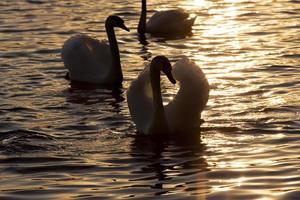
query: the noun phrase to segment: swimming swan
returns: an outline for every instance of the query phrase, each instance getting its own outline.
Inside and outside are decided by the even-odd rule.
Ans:
[[[209,92],[209,85],[204,73],[196,64],[187,58],[184,58],[176,62],[172,70],[171,64],[167,58],[163,56],[157,56],[152,61],[150,65],[146,67],[142,73],[132,83],[127,92],[127,100],[131,116],[136,125],[138,132],[148,135],[159,135],[173,133],[185,133],[193,130],[201,125],[201,114],[208,100]],[[162,100],[160,84],[160,71],[164,72],[172,83],[175,84],[177,79],[180,84],[180,88],[174,99],[164,106]]]
[[[153,35],[162,36],[163,36],[185,35],[191,32],[196,17],[192,18],[189,18],[190,14],[183,9],[178,9],[163,11],[159,11],[154,14],[148,21],[146,24],[146,22],[147,14],[146,16],[147,9],[146,4],[146,0],[142,0],[142,8],[139,22],[138,27],[138,33],[142,35],[146,33],[149,33]]]
[[[111,85],[121,85],[123,80],[123,76],[120,62],[120,58],[118,46],[116,38],[114,31],[114,27],[118,27],[128,31],[130,30],[124,25],[124,21],[118,16],[111,15],[106,19],[105,26],[109,42],[109,46],[106,41],[101,41],[92,38],[86,35],[77,35],[72,37],[65,42],[62,49],[62,57],[65,67],[69,70],[68,77],[70,80],[90,83],[96,84]]]

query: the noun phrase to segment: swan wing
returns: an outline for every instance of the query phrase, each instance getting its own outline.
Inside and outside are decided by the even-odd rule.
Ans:
[[[150,70],[148,65],[144,70],[138,77],[138,78],[133,81],[127,91],[127,101],[132,120],[133,120],[136,125],[137,130],[141,133],[144,134],[148,134],[151,125],[151,121],[153,114],[153,99],[152,90],[150,82]]]
[[[191,27],[193,24],[195,20],[195,18],[189,18],[190,14],[185,11],[185,10],[181,9],[177,9],[175,10],[159,11],[154,14],[149,20],[147,23],[147,32],[154,33],[175,33],[189,32],[191,31]]]
[[[173,68],[172,73],[174,77],[180,84],[180,88],[178,92],[171,102],[165,106],[166,117],[169,127],[172,132],[180,132],[184,131],[191,130],[201,125],[201,113],[207,103],[209,95],[209,85],[205,75],[199,66],[195,63],[187,58],[184,58],[178,61],[177,61]]]
[[[62,58],[64,62],[65,66],[69,71],[70,78],[73,80],[80,81],[95,83],[102,83],[105,79],[108,74],[111,67],[112,66],[110,48],[106,41],[101,41],[97,40],[85,35],[76,35],[67,40],[64,44],[62,51]]]
[[[149,22],[158,21],[167,22],[171,20],[177,21],[181,21],[187,19],[189,17],[189,13],[188,13],[183,9],[172,9],[174,10],[159,11],[155,12],[153,16],[149,19]]]

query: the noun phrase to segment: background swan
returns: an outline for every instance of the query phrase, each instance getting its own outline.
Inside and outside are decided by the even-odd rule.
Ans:
[[[86,35],[77,35],[72,37],[65,42],[62,49],[62,58],[65,66],[69,71],[68,75],[70,80],[76,81],[92,83],[96,84],[115,85],[120,85],[123,80],[122,70],[121,68],[119,51],[117,42],[114,31],[114,27],[118,27],[128,31],[130,30],[124,25],[124,21],[120,17],[111,15],[106,19],[105,26],[109,42],[109,46],[106,41],[101,41],[92,38]]]
[[[183,9],[179,9],[163,11],[159,11],[154,14],[149,20],[146,24],[146,22],[147,14],[146,16],[147,11],[146,0],[142,0],[142,8],[139,22],[138,27],[138,33],[141,34],[149,33],[154,35],[163,36],[185,35],[191,32],[196,17],[192,18],[189,18],[190,14],[186,11]]]
[[[143,134],[155,134],[178,133],[187,132],[193,130],[201,125],[201,114],[208,100],[209,92],[209,85],[204,73],[196,64],[187,58],[184,58],[180,60],[174,65],[173,70],[168,59],[163,56],[157,56],[152,61],[150,65],[145,68],[143,72],[139,75],[137,79],[133,81],[127,92],[127,100],[131,116],[136,125],[138,131]],[[180,82],[180,88],[174,99],[165,106],[163,106],[160,84],[160,73],[161,69],[165,73],[171,82],[175,84],[176,82],[174,78]]]

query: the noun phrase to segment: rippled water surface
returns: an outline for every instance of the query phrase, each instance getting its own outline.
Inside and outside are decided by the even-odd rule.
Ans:
[[[299,0],[176,0],[148,1],[149,16],[156,10],[183,7],[198,16],[191,36],[173,40],[148,37],[146,46],[138,41],[135,28],[139,20],[140,1],[109,0],[0,0],[0,176],[0,199],[159,199],[257,199],[264,200],[283,199],[300,199],[300,4]],[[205,122],[202,126],[201,136],[185,142],[174,141],[158,142],[137,135],[127,107],[125,92],[130,83],[153,57],[161,53],[169,57],[173,63],[184,55],[194,59],[206,74],[211,86],[210,98],[203,116]],[[117,34],[125,80],[123,87],[117,91],[88,87],[71,86],[64,78],[65,72],[60,56],[61,46],[66,39],[77,33],[85,33],[100,39],[106,37],[103,22],[108,15],[113,13],[123,17],[131,32],[117,30]],[[165,82],[163,91],[166,102],[179,89]]]

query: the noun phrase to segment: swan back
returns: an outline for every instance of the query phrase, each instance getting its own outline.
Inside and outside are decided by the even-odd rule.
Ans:
[[[201,69],[192,61],[187,58],[184,58],[178,61],[177,61],[173,68],[172,72],[174,77],[180,84],[180,88],[178,92],[174,98],[169,104],[165,106],[165,112],[167,120],[168,125],[171,132],[179,132],[186,131],[192,129],[201,125],[201,113],[207,103],[209,94],[209,85],[205,75]]]
[[[150,78],[150,66],[148,66],[143,70],[145,71],[141,72],[137,79],[133,80],[127,92],[127,99],[128,105],[132,120],[135,122],[138,131],[143,134],[148,134],[152,124],[153,114],[153,96]]]
[[[174,9],[176,10],[159,11],[154,14],[149,20],[146,25],[147,32],[155,34],[182,34],[190,32],[196,18],[189,18],[190,14],[185,11],[186,10],[180,9]]]
[[[97,40],[85,35],[77,35],[72,37],[65,42],[63,46],[62,53],[62,58],[64,62],[65,67],[68,69],[70,78],[72,80],[85,82],[96,83],[103,83],[100,81],[106,80],[112,67],[112,63],[110,47],[105,41],[101,41]]]

